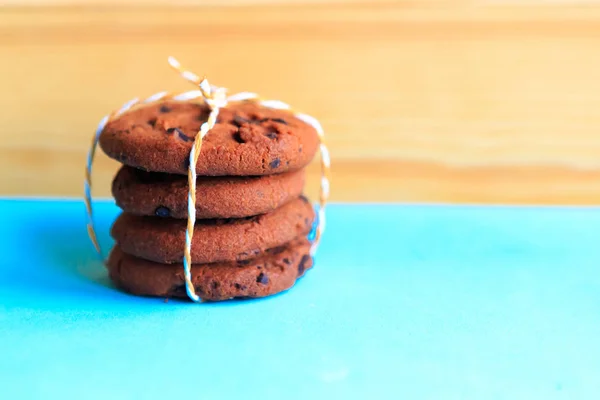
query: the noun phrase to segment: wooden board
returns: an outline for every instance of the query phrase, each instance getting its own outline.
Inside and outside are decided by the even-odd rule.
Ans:
[[[233,91],[252,90],[266,97],[284,100],[320,119],[326,130],[333,160],[332,198],[337,201],[374,201],[593,204],[600,202],[600,6],[590,3],[583,5],[536,2],[504,5],[500,2],[443,2],[237,1],[199,6],[182,0],[169,7],[134,0],[106,8],[93,1],[24,2],[22,6],[4,6],[0,11],[0,84],[6,94],[0,98],[0,195],[81,195],[86,151],[98,119],[132,97],[145,96],[161,90],[183,91],[191,88],[167,67],[166,56],[174,55],[188,67]],[[95,174],[96,195],[109,195],[110,179],[118,166],[100,155]]]

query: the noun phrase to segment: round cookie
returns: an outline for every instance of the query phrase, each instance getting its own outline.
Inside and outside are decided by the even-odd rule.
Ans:
[[[198,174],[213,176],[233,175],[237,176],[266,175],[301,169],[311,161],[315,154],[319,141],[317,133],[313,127],[297,118],[289,111],[266,108],[251,100],[231,104],[220,110],[217,123],[204,139],[196,169]],[[172,101],[164,101],[138,107],[109,122],[99,137],[99,143],[104,152],[110,157],[124,164],[149,171],[183,174],[187,174],[192,143],[201,126],[207,119],[209,111],[204,103]]]
[[[298,239],[280,247],[269,250],[253,260],[207,264],[196,264],[191,266],[191,279],[197,295],[204,300],[216,301],[242,297],[263,297],[287,290],[314,264],[310,253],[310,243],[305,239]],[[110,254],[107,265],[111,279],[122,289],[136,295],[187,298],[184,276],[183,264],[161,264],[134,257],[115,247]]]
[[[271,211],[296,198],[302,193],[305,180],[305,170],[299,170],[286,173],[253,177],[212,177],[202,176],[197,178],[196,195],[196,217],[200,219],[215,218],[239,218],[261,214]],[[135,168],[124,166],[119,170],[112,184],[112,193],[119,207],[130,214],[139,215],[153,215],[180,219],[187,218],[188,184],[187,177],[182,175],[147,172]]]
[[[300,197],[269,213],[240,219],[222,219],[198,220],[195,226],[191,249],[192,263],[208,263],[221,261],[242,260],[251,258],[270,248],[279,246],[301,236],[305,236],[310,232],[315,215],[313,207],[304,197]],[[122,251],[137,257],[161,263],[175,263],[182,262],[184,256],[185,234],[187,220],[138,216],[123,213],[116,220],[111,230],[111,234]]]

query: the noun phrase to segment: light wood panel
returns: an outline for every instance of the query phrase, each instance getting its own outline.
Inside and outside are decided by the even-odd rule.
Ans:
[[[233,1],[222,7],[150,6],[97,7],[92,5],[3,7],[0,12],[0,83],[6,94],[0,100],[0,195],[80,195],[86,150],[94,128],[101,116],[129,99],[165,89],[176,91],[190,89],[166,65],[166,57],[173,54],[189,67],[233,91],[250,90],[286,101],[319,118],[326,128],[334,164],[332,198],[339,201],[374,201],[596,204],[600,200],[600,7],[593,5],[502,5],[492,2],[411,2],[342,3],[334,0],[308,4],[243,4]],[[116,164],[100,156],[94,181],[99,195],[107,195]]]

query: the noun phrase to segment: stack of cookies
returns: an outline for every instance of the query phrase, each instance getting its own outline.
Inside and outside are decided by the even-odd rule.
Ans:
[[[312,126],[296,118],[288,111],[267,108],[252,100],[230,104],[221,110],[215,126],[204,139],[197,165],[196,222],[191,249],[192,262],[191,277],[197,295],[204,300],[212,301],[248,297],[262,297],[286,290],[313,265],[308,237],[316,215],[311,205],[302,194],[305,181],[305,167],[312,161],[319,143],[317,133]],[[99,144],[108,156],[124,164],[113,181],[112,191],[117,204],[123,211],[112,227],[111,234],[116,243],[107,263],[111,279],[121,288],[133,294],[170,297],[187,297],[183,264],[187,216],[189,155],[195,136],[209,115],[208,107],[198,102],[162,101],[138,107],[109,122],[101,134]]]

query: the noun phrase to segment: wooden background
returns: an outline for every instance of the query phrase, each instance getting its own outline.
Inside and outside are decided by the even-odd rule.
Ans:
[[[186,66],[233,91],[248,90],[283,100],[319,118],[326,129],[333,158],[332,198],[337,201],[373,201],[596,204],[600,202],[600,4],[593,2],[527,1],[387,1],[283,0],[175,1],[171,3],[147,0],[108,1],[0,0],[0,86],[5,94],[0,99],[0,195],[80,196],[87,145],[100,117],[129,99],[166,89],[176,91],[190,89],[166,64],[167,55],[177,56]],[[95,176],[95,195],[107,195],[116,164],[99,156]]]

